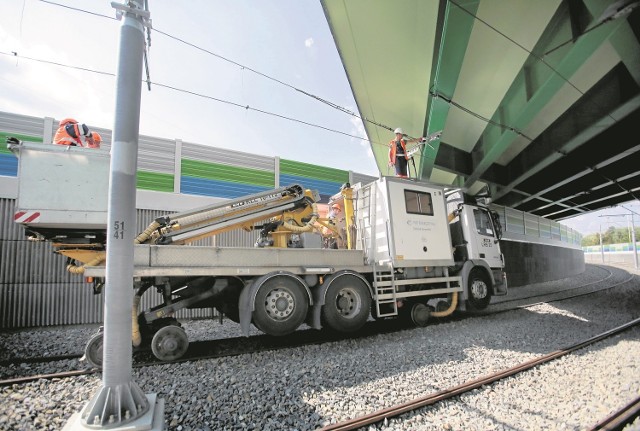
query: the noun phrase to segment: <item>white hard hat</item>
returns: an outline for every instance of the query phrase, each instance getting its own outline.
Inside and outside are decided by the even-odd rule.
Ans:
[[[401,133],[399,134],[404,134],[402,129],[400,128],[396,128],[394,132],[396,134]]]

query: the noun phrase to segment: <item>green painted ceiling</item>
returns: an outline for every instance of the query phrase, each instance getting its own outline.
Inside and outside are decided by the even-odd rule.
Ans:
[[[382,175],[390,175],[387,165],[387,144],[394,136],[388,128],[402,127],[408,136],[419,137],[443,129],[442,138],[425,147],[416,160],[417,174],[411,167],[411,174],[425,180],[461,186],[473,195],[488,188],[494,202],[554,219],[560,219],[640,198],[640,126],[640,0],[321,0],[361,116],[366,119],[365,128]]]

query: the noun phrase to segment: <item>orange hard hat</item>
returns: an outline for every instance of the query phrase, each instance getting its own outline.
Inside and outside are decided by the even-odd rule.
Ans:
[[[68,124],[74,124],[78,123],[78,121],[72,118],[66,118],[62,120],[59,125],[62,127]]]
[[[333,204],[332,207],[333,209],[337,209],[339,210],[341,209],[339,205],[336,203],[337,204]]]
[[[101,138],[101,136],[96,132],[92,132],[90,137],[87,140],[88,148],[100,148]]]

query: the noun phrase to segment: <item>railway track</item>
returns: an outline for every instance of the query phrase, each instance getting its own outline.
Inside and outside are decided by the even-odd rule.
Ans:
[[[302,346],[369,337],[414,328],[409,324],[398,319],[394,321],[369,321],[360,331],[350,334],[341,334],[328,331],[300,330],[286,337],[275,337],[267,335],[261,335],[249,337],[238,337],[214,340],[191,342],[186,354],[180,359],[168,362],[157,360],[148,348],[134,352],[133,368],[137,368],[162,364],[213,359],[288,348],[297,348]],[[579,291],[587,287],[607,281],[613,276],[613,272],[605,267],[601,267],[608,273],[604,278],[565,290],[503,301],[494,305],[499,306],[508,303],[518,303],[532,299],[539,300],[532,303],[515,305],[510,307],[465,315],[457,315],[436,321],[439,324],[466,319],[470,317],[489,316],[529,307],[542,303],[561,301],[592,294],[628,283],[636,276],[632,275],[622,281],[585,292]],[[42,379],[66,378],[81,375],[100,373],[100,369],[86,368],[53,373],[47,373],[8,378],[0,380],[0,387],[16,384],[22,384]],[[81,354],[12,359],[1,361],[0,366],[18,366],[25,364],[51,363],[67,360],[77,360],[82,358]],[[570,295],[544,301],[543,298],[572,291]]]
[[[623,429],[627,425],[633,422],[636,418],[640,416],[640,397],[637,397],[617,411],[602,420],[592,427],[587,430],[590,431],[618,431]]]
[[[261,335],[250,337],[239,337],[217,340],[191,342],[188,351],[182,358],[172,361],[160,361],[153,357],[150,349],[145,349],[134,354],[134,361],[132,365],[135,368],[165,364],[174,364],[192,361],[221,358],[253,353],[325,343],[351,339],[363,338],[410,328],[408,323],[400,322],[368,322],[362,330],[352,334],[339,334],[326,331],[306,330],[298,331],[286,337],[275,337],[267,335]],[[0,386],[9,386],[15,384],[22,384],[41,379],[48,379],[72,377],[82,375],[99,373],[101,369],[91,368],[86,369],[11,378],[0,380]],[[48,357],[46,358],[27,358],[14,361],[3,361],[10,365],[20,364],[26,362],[33,363],[52,362],[60,360],[56,357]],[[72,359],[80,359],[82,355],[68,355]]]
[[[604,266],[598,265],[594,265],[603,270],[608,274],[605,277],[599,280],[592,281],[579,286],[569,288],[546,293],[515,298],[510,298],[508,294],[506,299],[491,305],[499,305],[501,306],[505,304],[515,303],[532,299],[536,299],[542,296],[561,295],[587,288],[587,287],[601,283],[613,277],[615,273]],[[566,298],[569,299],[585,294],[585,293],[583,292]],[[528,307],[536,304],[532,303],[524,305],[524,306]],[[491,309],[486,312],[491,314]],[[520,307],[515,307],[510,309],[515,309]],[[592,293],[591,291],[586,294]],[[550,302],[549,300],[544,302]]]
[[[324,427],[321,431],[341,431],[354,430],[411,412],[423,407],[432,406],[440,402],[454,398],[478,388],[492,384],[501,380],[524,372],[572,353],[578,350],[623,332],[640,324],[640,319],[636,319],[625,324],[570,346],[522,363],[510,368],[493,373],[419,398],[365,415]],[[640,407],[640,398],[621,410],[619,414],[614,414],[592,429],[620,429],[619,426],[629,423],[638,416]]]

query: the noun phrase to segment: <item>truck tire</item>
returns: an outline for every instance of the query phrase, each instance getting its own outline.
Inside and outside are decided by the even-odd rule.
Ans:
[[[265,280],[258,288],[255,299],[255,308],[252,315],[252,319],[255,326],[262,331],[270,335],[281,336],[294,332],[305,320],[309,306],[308,296],[303,285],[295,278],[284,275],[277,275]]]
[[[468,277],[467,288],[467,292],[468,294],[466,304],[467,310],[472,311],[480,311],[487,308],[491,300],[491,288],[486,273],[480,268],[476,267],[471,270]]]
[[[353,274],[342,274],[337,277],[324,281],[330,283],[325,296],[325,302],[322,308],[321,314],[323,326],[327,326],[339,332],[347,333],[356,331],[362,327],[366,322],[370,314],[371,304],[371,297],[369,289],[363,280]]]

